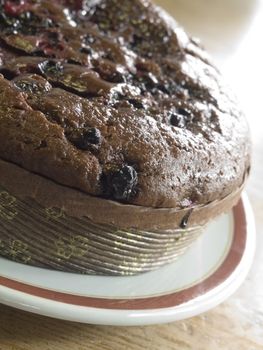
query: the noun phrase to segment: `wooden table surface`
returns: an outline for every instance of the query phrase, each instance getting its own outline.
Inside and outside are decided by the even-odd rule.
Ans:
[[[262,124],[263,114],[262,108],[263,96],[262,80],[263,76],[263,48],[262,44],[263,24],[263,0],[158,0],[157,2],[168,9],[193,35],[201,37],[207,47],[215,57],[231,84],[236,90],[250,123],[254,145],[253,170],[247,190],[254,209],[256,219],[258,243],[254,264],[244,284],[230,299],[211,311],[197,317],[183,321],[165,325],[127,328],[94,326],[61,321],[31,314],[0,305],[0,350],[58,350],[62,349],[81,350],[123,350],[127,349],[164,350],[174,349],[215,350],[219,349],[244,350],[254,350],[263,349],[263,237],[262,233],[263,227],[263,132]]]

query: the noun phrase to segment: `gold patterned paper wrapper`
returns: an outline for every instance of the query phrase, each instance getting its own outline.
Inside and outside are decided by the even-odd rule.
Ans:
[[[178,258],[203,231],[203,226],[197,226],[168,230],[147,231],[135,229],[123,229],[110,225],[100,224],[93,222],[87,217],[75,218],[68,215],[60,208],[52,207],[42,207],[32,199],[22,200],[18,199],[4,188],[0,186],[0,256],[17,262],[34,266],[77,273],[103,275],[132,275],[153,270]]]

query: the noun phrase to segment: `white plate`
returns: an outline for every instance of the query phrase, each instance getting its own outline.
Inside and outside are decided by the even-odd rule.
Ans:
[[[253,214],[247,198],[243,198],[231,213],[225,214],[209,225],[203,236],[176,262],[152,272],[133,277],[110,277],[88,276],[52,271],[23,265],[0,258],[0,303],[35,313],[62,319],[95,324],[114,325],[143,325],[170,322],[193,316],[206,311],[217,305],[231,295],[241,284],[244,280],[252,263],[255,247],[255,232]]]

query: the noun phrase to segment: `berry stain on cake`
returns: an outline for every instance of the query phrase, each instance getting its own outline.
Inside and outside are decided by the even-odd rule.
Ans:
[[[250,150],[246,121],[237,106],[231,90],[226,86],[220,74],[206,53],[197,42],[189,37],[176,22],[148,0],[91,0],[81,1],[53,0],[32,0],[10,1],[0,0],[0,158],[66,186],[74,188],[91,195],[126,203],[152,207],[172,207],[180,209],[191,205],[208,203],[225,197],[241,185],[250,162],[249,158]],[[181,227],[186,226],[190,217],[186,217]]]

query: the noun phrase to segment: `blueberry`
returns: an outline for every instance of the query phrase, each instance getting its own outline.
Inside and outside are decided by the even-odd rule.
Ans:
[[[166,83],[158,84],[157,89],[164,93],[169,95],[170,93],[170,86],[168,82],[164,82]]]
[[[0,28],[7,34],[14,34],[21,33],[27,35],[34,35],[39,32],[42,32],[42,30],[55,26],[52,20],[48,18],[41,18],[32,12],[27,10],[28,6],[24,2],[20,1],[2,1],[0,4]]]
[[[106,62],[104,63],[96,59],[94,59],[93,62],[94,70],[99,73],[102,78],[103,79],[110,82],[117,83],[125,83],[127,82],[126,75],[125,73],[121,71],[118,67],[115,67],[110,65]]]
[[[93,52],[91,48],[86,46],[84,46],[80,48],[80,52],[88,55],[92,55]]]
[[[48,18],[43,18],[41,22],[41,27],[43,27],[45,29],[49,28],[54,27],[54,23],[53,23],[52,19]]]
[[[68,139],[78,148],[84,150],[91,150],[93,145],[94,146],[99,146],[101,142],[101,133],[99,129],[92,127],[88,127],[84,128],[81,128],[71,131],[67,134]]]
[[[20,21],[16,18],[10,17],[0,10],[0,29],[2,30],[7,34],[17,34],[17,32],[21,29],[21,25]]]
[[[57,61],[49,60],[47,60],[38,64],[38,67],[41,73],[45,75],[58,76],[62,75],[63,71],[63,66],[61,62]]]
[[[83,10],[84,7],[86,2],[85,0],[65,0],[63,1],[64,5],[65,5],[72,11],[79,11]]]
[[[51,56],[55,56],[55,52],[59,50],[63,51],[65,49],[65,45],[63,41],[63,37],[60,32],[55,31],[51,31],[46,34],[48,35],[38,42],[38,48],[43,51],[45,55]]]
[[[113,190],[113,194],[114,198],[121,200],[127,200],[134,194],[138,181],[138,177],[137,173],[133,167],[125,165],[116,173],[115,174],[112,181]]]
[[[100,129],[95,128],[91,128],[87,130],[86,130],[83,135],[84,141],[83,140],[84,145],[86,144],[90,144],[97,145],[101,143],[101,134],[99,130]]]
[[[19,20],[27,22],[32,21],[33,17],[33,16],[32,12],[26,11],[22,13],[21,13],[19,17]]]
[[[13,84],[20,90],[26,92],[33,93],[37,93],[38,91],[38,85],[34,83],[26,81],[19,81]]]
[[[185,229],[186,229],[191,215],[193,211],[193,209],[190,209],[183,218],[180,224],[180,228]]]
[[[111,74],[108,78],[110,82],[117,83],[126,83],[127,81],[127,80],[124,74],[123,73],[116,70],[116,71]]]
[[[186,126],[186,121],[184,117],[183,116],[176,113],[173,113],[170,117],[170,121],[171,125],[172,125],[176,127],[182,128]]]
[[[191,112],[183,108],[178,108],[176,113],[172,113],[170,117],[170,123],[174,126],[181,128],[183,128],[192,120],[192,116]]]
[[[147,72],[148,73],[144,73],[142,77],[140,78],[140,82],[144,83],[147,89],[150,90],[151,90],[157,87],[158,81],[156,77],[151,73]]]
[[[83,44],[93,44],[95,41],[96,40],[95,37],[90,34],[86,34],[83,40]]]
[[[34,79],[34,77],[32,77],[28,76],[28,77],[14,79],[13,83],[15,87],[19,89],[21,91],[31,94],[41,94],[50,91],[52,87],[49,83],[42,78],[40,79]]]
[[[138,176],[136,170],[132,166],[128,165],[123,165],[122,167],[116,170],[107,173],[105,177],[106,181],[104,183],[105,188],[105,192],[108,197],[121,201],[126,201],[135,194],[137,183],[138,185]]]
[[[132,48],[134,48],[141,45],[144,41],[143,37],[136,34],[134,34],[132,40],[130,44]]]
[[[89,34],[85,35],[85,36],[82,41],[82,46],[80,50],[80,52],[90,55],[94,52],[93,51],[90,45],[94,43],[95,42],[95,38],[92,35]]]
[[[177,110],[179,114],[184,116],[188,118],[192,117],[191,116],[191,112],[183,108],[178,108]]]
[[[6,26],[8,23],[8,19],[4,12],[1,11],[0,14],[0,23],[2,27],[5,23]]]
[[[49,31],[47,34],[47,36],[49,40],[49,42],[55,45],[59,43],[62,39],[62,34],[57,31]]]
[[[140,109],[144,109],[144,104],[140,101],[136,99],[130,99],[127,101],[135,107],[135,108]]]

